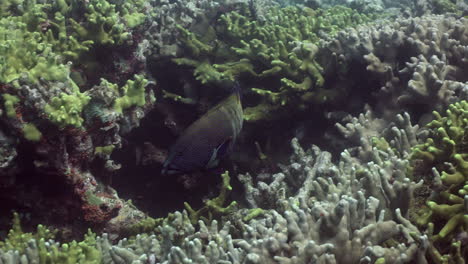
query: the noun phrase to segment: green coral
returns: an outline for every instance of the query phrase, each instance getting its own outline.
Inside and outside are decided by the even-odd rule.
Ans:
[[[18,97],[7,93],[6,93],[2,95],[4,100],[4,106],[8,117],[12,118],[16,116],[15,104],[17,104],[20,100]]]
[[[444,116],[437,112],[433,112],[435,119],[426,126],[430,129],[430,135],[425,143],[418,145],[413,149],[411,159],[414,164],[418,164],[427,168],[435,167],[437,170],[442,172],[440,177],[442,190],[435,193],[426,204],[426,206],[420,209],[414,220],[417,224],[423,228],[431,227],[433,234],[431,238],[438,246],[436,250],[442,251],[447,248],[445,245],[455,242],[459,233],[468,232],[468,212],[466,209],[466,201],[468,198],[468,102],[462,101],[453,104],[449,106]],[[433,256],[440,256],[439,263],[444,256],[438,253]],[[464,245],[462,251],[468,250]]]
[[[95,154],[100,154],[107,155],[107,156],[112,154],[113,150],[115,149],[115,145],[108,145],[106,146],[99,146],[95,147]]]
[[[71,126],[80,127],[82,126],[83,119],[81,115],[83,108],[89,101],[90,97],[84,93],[77,92],[73,94],[60,93],[60,96],[52,98],[50,103],[45,106],[45,111],[51,121],[61,127]]]
[[[253,208],[255,209],[250,209],[247,214],[247,215],[243,217],[243,221],[247,222],[264,214],[266,212],[263,209],[259,208]]]
[[[128,231],[128,235],[136,235],[146,233],[150,233],[155,231],[157,227],[161,226],[161,225],[165,219],[166,218],[157,218],[147,217],[142,220],[135,224],[134,224],[128,228],[127,233]],[[170,213],[167,218],[168,219],[172,218],[173,217]]]
[[[36,233],[26,233],[22,231],[18,214],[15,213],[14,215],[12,228],[4,241],[0,241],[0,253],[11,251],[17,251],[21,254],[24,254],[28,257],[23,257],[24,260],[30,259],[31,263],[41,263],[39,264],[55,263],[74,264],[79,263],[96,264],[101,263],[101,253],[97,248],[96,235],[90,231],[85,236],[84,240],[80,242],[73,241],[69,243],[58,244],[53,241],[56,233],[39,224]]]
[[[69,72],[69,66],[65,64],[61,64],[60,56],[53,51],[51,44],[44,43],[43,37],[40,33],[27,31],[27,24],[21,21],[17,18],[11,18],[9,17],[0,19],[0,83],[8,84],[18,79],[23,76],[27,76],[30,82],[37,83],[40,78],[49,81],[64,81],[68,78]]]
[[[8,235],[4,241],[0,241],[0,249],[5,251],[12,250],[17,250],[21,253],[24,253],[27,246],[28,241],[32,239],[39,240],[47,240],[51,239],[55,236],[53,232],[41,225],[38,225],[37,229],[35,233],[24,233],[21,226],[20,219],[19,215],[15,212],[13,215],[12,227],[9,232]]]
[[[107,1],[98,1],[94,0],[84,5],[86,10],[83,14],[87,23],[79,23],[74,18],[70,19],[71,27],[80,39],[92,40],[94,43],[103,45],[116,44],[114,43],[121,44],[130,37],[130,33],[125,30],[125,25],[119,22],[119,14],[116,9],[116,5],[112,4]]]
[[[460,11],[458,7],[457,6],[456,0],[433,0],[432,3],[434,9],[434,13],[438,14],[442,14],[450,12],[455,13],[460,13]]]
[[[4,17],[10,15],[11,15],[11,13],[15,11],[16,7],[24,0],[2,0],[0,3],[0,17]]]
[[[145,0],[135,0],[123,2],[117,0],[96,0],[84,1],[64,0],[47,2],[31,0],[9,0],[0,4],[0,80],[0,84],[16,87],[22,84],[53,86],[57,83],[64,83],[64,87],[71,87],[73,92],[64,92],[57,96],[51,98],[43,110],[50,120],[61,127],[70,126],[81,127],[83,120],[81,113],[84,106],[88,103],[90,98],[81,91],[70,77],[72,65],[78,65],[83,69],[90,71],[100,64],[91,56],[84,56],[97,46],[124,45],[126,41],[131,39],[129,28],[141,25],[146,19],[145,12]],[[122,97],[116,100],[116,106],[120,111],[133,105],[144,105],[144,86],[147,82],[143,77],[137,76],[135,82],[130,82],[122,88]],[[11,96],[6,103],[7,113],[12,114]],[[75,80],[80,79],[75,70]]]
[[[230,183],[230,179],[229,172],[227,171],[221,175],[223,181],[221,187],[220,194],[215,198],[204,201],[204,206],[200,209],[196,211],[187,203],[185,201],[184,205],[186,209],[189,214],[190,220],[193,224],[197,223],[200,219],[208,223],[212,220],[215,215],[223,215],[228,214],[233,212],[237,205],[237,201],[232,201],[227,207],[223,207],[229,195],[232,190]]]
[[[120,92],[121,96],[115,99],[114,108],[117,112],[122,113],[122,111],[133,106],[144,106],[146,102],[145,95],[145,88],[148,83],[148,79],[145,79],[143,75],[135,75],[135,80],[128,80],[124,86],[120,88]],[[113,87],[116,88],[115,84]]]
[[[130,33],[128,29],[142,24],[146,18],[144,11],[144,1],[136,0],[126,2],[101,0],[79,1],[70,0],[52,1],[46,4],[30,0],[8,0],[0,5],[0,12],[1,16],[0,23],[0,83],[9,83],[27,73],[32,82],[37,82],[39,78],[51,81],[62,81],[69,77],[69,67],[65,62],[70,60],[78,64],[82,62],[86,64],[86,60],[79,60],[84,54],[97,45],[120,45],[130,39]]]
[[[369,21],[373,18],[348,8],[339,6],[324,10],[320,9],[316,10],[290,6],[285,8],[275,7],[271,8],[265,16],[266,21],[252,20],[248,9],[238,12],[232,12],[222,15],[215,26],[218,38],[203,41],[205,36],[191,32],[183,28],[179,28],[181,40],[184,44],[184,56],[173,60],[178,64],[194,68],[194,77],[202,83],[219,83],[226,80],[233,80],[240,76],[244,79],[255,81],[255,88],[250,91],[258,95],[259,103],[255,106],[246,109],[246,121],[252,121],[277,118],[282,114],[290,113],[290,110],[302,110],[312,103],[321,103],[333,100],[340,92],[324,88],[324,81],[323,70],[317,58],[318,46],[323,35],[334,36],[339,30]]]
[[[28,140],[33,141],[38,141],[41,139],[42,135],[42,134],[37,128],[34,124],[28,123],[24,125],[22,130],[23,130],[24,137]]]

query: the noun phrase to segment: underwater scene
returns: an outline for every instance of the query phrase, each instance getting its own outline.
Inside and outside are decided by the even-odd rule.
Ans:
[[[0,264],[332,264],[380,264],[403,263],[428,264],[468,264],[468,0],[27,0],[0,0]]]

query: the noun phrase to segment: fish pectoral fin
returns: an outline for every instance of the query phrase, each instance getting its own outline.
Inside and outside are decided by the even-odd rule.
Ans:
[[[217,158],[217,148],[213,149],[213,151],[209,161],[207,163],[205,167],[209,169],[216,167],[218,165],[219,161]]]
[[[215,167],[218,166],[219,162],[219,159],[225,155],[228,151],[229,148],[232,141],[232,137],[230,137],[227,139],[217,147],[215,149],[214,148],[211,156],[206,166],[206,168],[210,169]]]
[[[225,156],[228,151],[232,141],[233,137],[229,137],[222,143],[217,147],[217,157],[221,157]]]

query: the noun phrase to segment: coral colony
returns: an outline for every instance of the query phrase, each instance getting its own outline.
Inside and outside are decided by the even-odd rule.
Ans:
[[[247,264],[364,263],[466,263],[468,259],[468,8],[466,1],[442,0],[395,1],[285,0],[129,0],[1,0],[0,9],[0,264],[84,263]],[[222,163],[218,169],[188,172],[184,175],[159,175],[168,148],[187,126],[227,96],[235,82],[240,83],[244,125],[235,143],[228,134],[222,141],[233,151],[228,165]],[[147,208],[162,208],[167,199],[143,198],[136,202],[113,180],[138,179],[124,168],[149,163],[154,160],[146,184],[166,176],[185,188],[177,206],[158,215],[149,213]],[[153,140],[131,160],[127,149],[137,130]],[[196,134],[208,142],[220,124],[208,119],[206,134]],[[210,183],[206,192],[197,194],[197,180]],[[190,142],[190,134],[183,141]]]

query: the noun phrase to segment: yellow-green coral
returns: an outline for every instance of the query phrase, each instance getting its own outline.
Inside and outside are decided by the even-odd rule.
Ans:
[[[11,118],[16,116],[15,106],[20,100],[18,97],[7,93],[6,92],[3,96],[5,110],[7,114],[7,116]]]
[[[96,264],[101,263],[101,253],[97,248],[96,235],[90,231],[85,235],[84,241],[79,242],[73,241],[69,243],[65,243],[59,244],[52,241],[55,237],[56,233],[39,224],[35,233],[24,233],[21,227],[19,216],[15,212],[12,227],[4,241],[0,241],[0,251],[4,252],[11,251],[17,251],[21,254],[25,254],[32,258],[31,263],[41,263],[39,264],[55,263],[74,264],[79,263]]]
[[[90,97],[83,93],[77,92],[73,94],[69,94],[61,93],[60,96],[52,98],[51,102],[45,106],[45,111],[48,115],[50,120],[55,123],[61,127],[70,126],[81,127],[82,125],[83,119],[81,115],[83,108],[89,101]]]
[[[232,189],[230,183],[230,179],[229,172],[227,171],[221,175],[223,180],[221,188],[220,193],[217,197],[205,201],[204,203],[205,205],[200,209],[196,211],[186,202],[184,205],[186,209],[189,214],[190,220],[193,224],[197,223],[200,219],[208,222],[212,220],[214,215],[219,215],[228,214],[232,212],[237,205],[237,201],[232,201],[227,207],[223,207]]]
[[[166,218],[153,218],[148,216],[142,220],[135,224],[129,227],[127,231],[129,236],[130,234],[131,236],[146,233],[151,233],[155,231],[157,227],[158,227],[162,224],[165,219]],[[171,214],[169,214],[167,218],[172,218]]]
[[[339,6],[324,10],[320,9],[315,10],[290,6],[285,8],[273,7],[267,12],[265,20],[253,20],[249,10],[245,9],[237,12],[230,12],[222,15],[215,26],[218,38],[203,41],[203,37],[182,28],[179,29],[184,47],[183,57],[174,59],[177,64],[193,67],[195,78],[204,84],[217,83],[238,78],[255,80],[255,89],[251,90],[258,95],[258,103],[246,110],[245,120],[250,121],[273,119],[292,111],[305,109],[312,103],[322,103],[332,100],[339,95],[339,91],[333,91],[324,87],[323,69],[316,59],[320,37],[319,34],[335,35],[341,29],[371,20],[368,16],[358,13],[351,9]]]
[[[40,78],[49,81],[64,81],[68,78],[69,72],[69,65],[62,64],[60,56],[53,51],[51,44],[45,43],[42,35],[37,32],[29,32],[27,29],[27,24],[20,21],[20,19],[7,17],[0,19],[0,83],[8,84],[24,76],[28,78],[30,82],[37,83]]]
[[[117,112],[122,113],[122,111],[132,106],[142,106],[146,103],[145,96],[145,88],[148,83],[148,79],[145,79],[143,75],[135,75],[135,80],[128,80],[124,86],[120,88],[120,92],[121,96],[117,98],[114,103],[114,108]]]
[[[66,61],[71,60],[77,62],[82,54],[88,51],[95,45],[108,45],[121,44],[130,39],[130,33],[128,29],[144,23],[146,17],[144,11],[144,1],[140,0],[127,1],[123,5],[120,1],[104,0],[76,1],[69,0],[53,1],[46,4],[30,0],[8,0],[0,5],[0,83],[10,83],[23,75],[27,74],[32,82],[36,82],[40,78],[51,81],[62,81],[68,77],[69,71]]]
[[[111,155],[115,147],[115,145],[108,145],[106,146],[99,146],[95,147],[95,154]]]
[[[15,212],[13,215],[12,227],[9,232],[7,237],[4,241],[0,241],[0,249],[7,251],[10,250],[17,250],[21,253],[24,253],[28,243],[30,239],[40,240],[40,239],[44,240],[48,240],[54,238],[54,232],[53,232],[41,225],[38,225],[37,229],[35,233],[24,233],[21,226],[19,215]]]
[[[24,136],[27,140],[34,141],[38,141],[41,139],[42,135],[42,134],[33,123],[28,123],[24,125],[22,129],[23,131]]]
[[[468,191],[468,102],[462,101],[453,104],[449,106],[444,115],[434,111],[434,120],[427,125],[430,130],[430,135],[425,143],[415,146],[411,158],[413,162],[417,161],[419,165],[429,168],[435,167],[441,174],[440,180],[442,184],[441,188],[427,203],[426,207],[421,208],[419,214],[414,220],[419,226],[426,229],[430,226],[433,233],[431,238],[437,248],[432,251],[442,251],[448,248],[446,244],[455,242],[459,233],[468,232],[468,213],[465,207]],[[440,262],[444,254],[434,253],[433,256],[440,256],[438,261]],[[466,246],[462,246],[462,251],[467,250]]]

